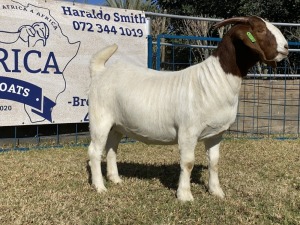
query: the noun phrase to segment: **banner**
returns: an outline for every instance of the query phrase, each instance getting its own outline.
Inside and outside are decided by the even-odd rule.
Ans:
[[[147,21],[144,13],[139,11],[120,9],[61,1],[29,0],[0,0],[0,126],[61,123],[69,123],[88,122],[88,91],[90,82],[89,63],[92,55],[107,46],[115,43],[120,47],[107,64],[112,64],[118,60],[125,60],[141,66],[147,67]]]

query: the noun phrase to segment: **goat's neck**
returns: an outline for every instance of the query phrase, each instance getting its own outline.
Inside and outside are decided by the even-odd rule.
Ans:
[[[193,66],[186,69],[183,77],[186,77],[187,81],[190,85],[190,90],[195,90],[195,95],[199,95],[202,98],[211,99],[212,101],[216,101],[221,104],[235,104],[239,93],[242,81],[240,77],[227,74],[221,66],[218,58],[214,56],[209,56],[206,60],[199,64]]]
[[[218,47],[213,54],[214,56],[219,58],[221,66],[226,73],[241,77],[242,78],[246,76],[248,72],[248,71],[255,63],[259,61],[259,56],[251,51],[248,47],[244,45],[242,41],[238,40],[233,41],[230,37],[225,37],[221,42]]]

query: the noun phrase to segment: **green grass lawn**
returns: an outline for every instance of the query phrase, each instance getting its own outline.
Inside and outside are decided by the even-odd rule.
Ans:
[[[219,167],[220,182],[226,197],[222,200],[210,195],[207,190],[207,182],[208,174],[206,157],[203,144],[199,143],[196,150],[196,164],[192,174],[192,192],[195,200],[191,203],[182,203],[177,200],[175,195],[179,176],[179,157],[177,146],[149,146],[139,143],[121,144],[118,157],[120,174],[124,182],[120,186],[107,182],[108,193],[100,194],[96,193],[89,183],[89,175],[87,167],[87,149],[81,147],[40,150],[32,150],[24,152],[12,151],[0,154],[0,167],[1,171],[0,184],[0,224],[130,224],[290,224],[300,224],[300,144],[299,140],[289,141],[267,140],[225,140],[221,145],[221,157]]]

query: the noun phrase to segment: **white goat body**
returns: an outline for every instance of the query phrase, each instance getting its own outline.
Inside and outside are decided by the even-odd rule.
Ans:
[[[179,129],[184,129],[188,130],[196,137],[200,139],[206,138],[217,134],[227,129],[234,121],[236,114],[238,99],[238,95],[241,83],[241,78],[226,75],[222,69],[217,58],[211,55],[207,60],[202,63],[177,72],[161,72],[134,66],[130,64],[119,62],[112,67],[103,71],[100,76],[96,76],[91,84],[90,101],[97,98],[97,105],[91,104],[90,111],[97,110],[89,116],[98,116],[101,111],[100,107],[105,108],[112,117],[115,130],[143,142],[150,144],[174,144],[178,142],[178,135]],[[110,84],[109,89],[105,90],[105,84]],[[116,45],[108,47],[114,49]]]
[[[224,194],[219,184],[217,167],[219,156],[219,147],[222,134],[235,121],[238,103],[238,96],[243,76],[246,76],[247,70],[259,60],[264,61],[273,65],[287,56],[287,43],[280,31],[272,25],[258,17],[241,17],[225,20],[216,27],[232,23],[237,23],[224,37],[214,54],[201,63],[177,72],[161,72],[139,67],[126,63],[118,62],[106,68],[105,63],[117,49],[116,45],[109,46],[95,55],[91,62],[91,83],[89,95],[89,108],[91,143],[88,150],[92,175],[92,182],[98,192],[105,191],[100,164],[104,148],[107,153],[107,177],[115,183],[121,182],[118,172],[116,160],[116,154],[119,142],[124,134],[146,143],[161,144],[174,144],[178,143],[180,151],[180,164],[181,170],[177,195],[178,199],[182,201],[192,201],[193,197],[190,190],[190,177],[194,162],[194,150],[198,140],[204,140],[205,146],[208,153],[209,165],[209,191],[213,194],[222,198]],[[249,40],[245,34],[251,31],[258,41]]]

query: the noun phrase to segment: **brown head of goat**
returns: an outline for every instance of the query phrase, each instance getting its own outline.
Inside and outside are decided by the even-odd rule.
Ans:
[[[259,17],[255,16],[249,17],[239,17],[227,19],[220,22],[215,25],[214,28],[218,28],[230,24],[235,24],[226,34],[222,40],[217,50],[212,54],[219,58],[221,65],[225,72],[242,77],[246,76],[248,71],[256,62],[261,61],[273,67],[276,67],[276,62],[280,61],[288,55],[288,43],[280,31],[275,26]]]

